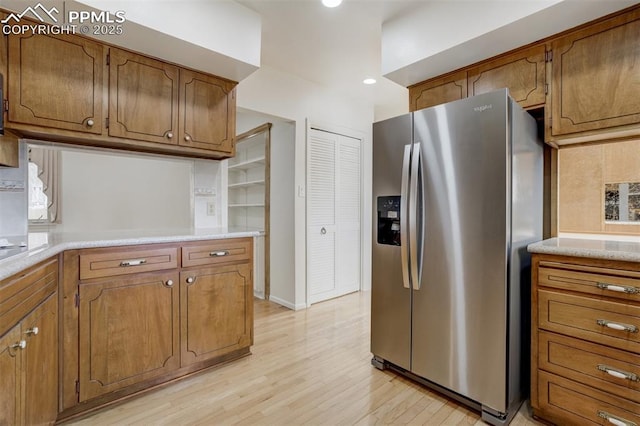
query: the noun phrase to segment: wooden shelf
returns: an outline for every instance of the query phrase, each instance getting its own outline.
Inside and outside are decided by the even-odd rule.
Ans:
[[[265,180],[254,180],[256,181],[242,182],[230,184],[228,186],[229,189],[238,189],[250,187],[255,186],[264,186],[265,182]]]
[[[235,164],[228,164],[228,170],[246,170],[266,165],[265,164],[265,156],[245,161]]]
[[[249,208],[253,207],[258,208],[263,208],[266,206],[262,203],[249,203],[245,204],[229,204],[228,207],[231,208]]]

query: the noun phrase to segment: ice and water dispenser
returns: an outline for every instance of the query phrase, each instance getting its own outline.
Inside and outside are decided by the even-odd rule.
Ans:
[[[377,242],[380,244],[400,246],[401,244],[400,233],[400,196],[383,196],[377,198],[377,227],[378,225]]]

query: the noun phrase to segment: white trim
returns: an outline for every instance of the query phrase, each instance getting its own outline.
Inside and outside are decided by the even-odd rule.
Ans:
[[[300,310],[305,309],[309,306],[308,305],[304,303],[296,305],[296,304],[284,300],[279,298],[272,295],[270,295],[269,301],[273,302],[290,309],[295,310]]]

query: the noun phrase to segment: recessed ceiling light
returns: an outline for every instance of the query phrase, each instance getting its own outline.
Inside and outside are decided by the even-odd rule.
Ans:
[[[364,84],[371,85],[376,83],[376,79],[372,78],[367,78],[363,80],[363,82]]]
[[[327,7],[331,8],[339,6],[342,2],[342,0],[322,0],[323,5]]]

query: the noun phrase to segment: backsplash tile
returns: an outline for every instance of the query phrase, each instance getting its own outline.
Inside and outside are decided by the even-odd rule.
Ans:
[[[558,153],[558,231],[566,233],[604,233],[630,235],[640,235],[640,223],[633,223],[632,219],[640,213],[640,196],[631,198],[629,203],[629,212],[626,216],[620,212],[620,204],[618,183],[640,183],[640,140],[631,140],[618,142],[609,142],[579,146],[569,146],[561,148]]]

